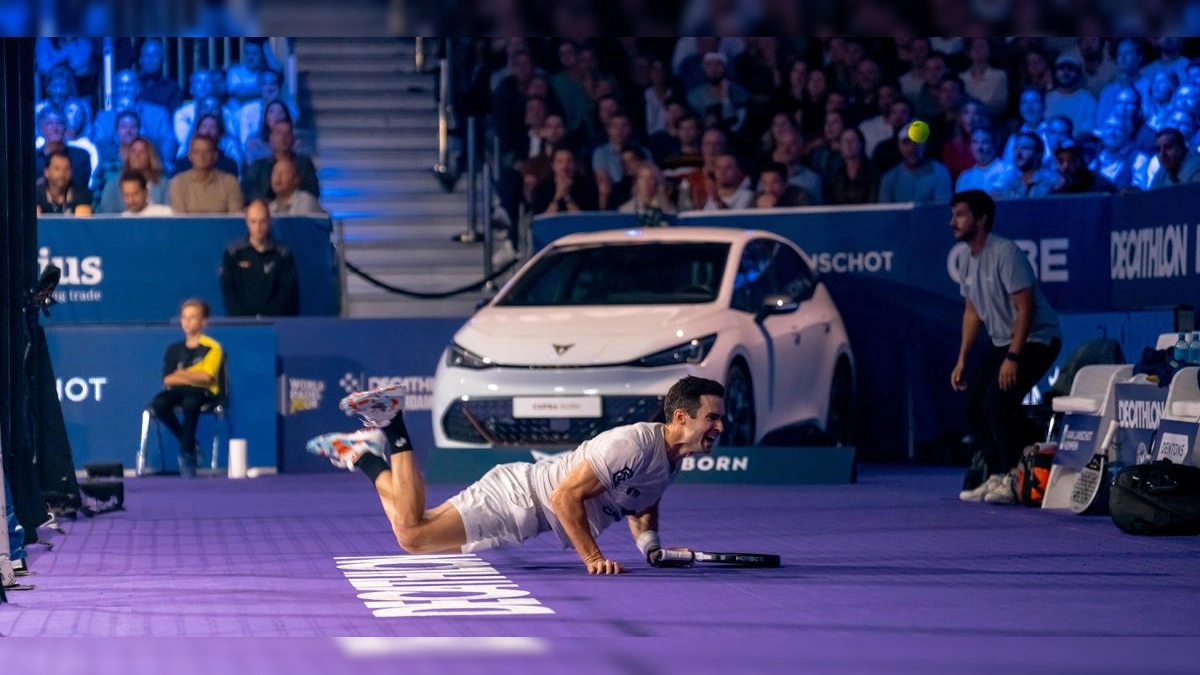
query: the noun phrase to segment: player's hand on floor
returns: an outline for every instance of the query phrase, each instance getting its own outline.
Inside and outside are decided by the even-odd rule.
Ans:
[[[589,574],[606,575],[613,575],[622,573],[624,571],[617,561],[607,559],[602,556],[596,556],[585,561]]]

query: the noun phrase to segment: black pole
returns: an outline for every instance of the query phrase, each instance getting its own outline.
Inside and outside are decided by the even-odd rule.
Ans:
[[[36,421],[31,418],[29,382],[24,357],[28,344],[25,303],[29,289],[33,286],[37,275],[37,227],[34,194],[35,177],[34,80],[34,38],[6,38],[0,40],[0,107],[0,169],[4,174],[0,187],[0,302],[0,448],[18,519],[25,528],[27,542],[36,541],[38,526],[45,522],[46,515],[40,481],[34,462],[36,450],[30,443],[30,434]]]

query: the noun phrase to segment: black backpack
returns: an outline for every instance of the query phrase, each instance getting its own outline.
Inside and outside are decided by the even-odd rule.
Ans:
[[[1161,461],[1155,463],[1130,466],[1119,471],[1113,481],[1109,503],[1111,516],[1115,524],[1124,532],[1142,535],[1189,535],[1200,534],[1200,468]]]

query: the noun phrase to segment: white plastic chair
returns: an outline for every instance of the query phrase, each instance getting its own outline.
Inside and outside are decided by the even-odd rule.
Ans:
[[[1127,364],[1096,364],[1083,367],[1076,373],[1069,396],[1060,396],[1053,398],[1051,402],[1052,410],[1056,413],[1079,413],[1104,417],[1111,416],[1116,383],[1129,380],[1132,375],[1132,366]]]
[[[1200,387],[1197,380],[1197,373],[1200,369],[1192,365],[1181,369],[1175,373],[1169,386],[1167,398],[1164,406],[1163,419],[1192,422],[1200,422]]]

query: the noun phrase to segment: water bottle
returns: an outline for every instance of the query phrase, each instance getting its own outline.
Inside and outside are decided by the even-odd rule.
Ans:
[[[1200,365],[1200,331],[1193,332],[1189,347],[1188,361],[1194,365]]]
[[[1179,332],[1178,339],[1173,349],[1172,358],[1176,364],[1181,365],[1188,361],[1189,355],[1189,346],[1186,332]]]

